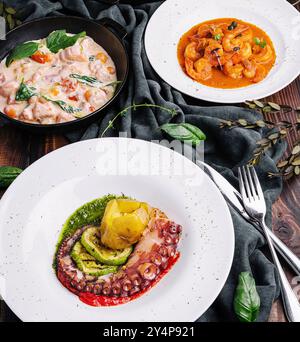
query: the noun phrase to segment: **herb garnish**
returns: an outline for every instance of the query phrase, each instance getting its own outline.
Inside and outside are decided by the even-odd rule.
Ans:
[[[187,142],[193,145],[197,145],[202,141],[206,140],[206,136],[201,129],[191,124],[185,123],[176,124],[168,123],[170,124],[165,124],[160,127],[162,130],[172,137],[178,140],[185,142]]]
[[[72,114],[80,112],[81,110],[80,108],[76,108],[66,103],[65,101],[61,100],[55,100],[51,99],[46,96],[43,96],[46,100],[54,103],[59,106],[62,110],[68,113]]]
[[[37,95],[36,88],[29,86],[24,83],[24,80],[22,80],[19,88],[16,94],[15,99],[17,101],[26,101],[32,97],[33,96]]]
[[[56,53],[61,49],[64,49],[75,44],[79,38],[86,36],[86,32],[84,31],[72,36],[70,36],[66,34],[66,30],[57,30],[53,32],[46,38],[46,43],[48,48],[51,52]]]
[[[253,39],[255,44],[260,46],[261,48],[265,48],[267,44],[267,42],[258,38],[259,37],[254,37]]]
[[[32,56],[38,49],[39,45],[37,42],[27,42],[17,46],[13,49],[11,51],[8,56],[6,60],[6,65],[8,68],[10,64],[14,61],[22,59],[28,57]]]
[[[70,74],[69,77],[73,78],[78,80],[78,82],[89,85],[89,86],[94,87],[102,88],[110,86],[114,86],[120,83],[123,83],[120,81],[114,81],[106,84],[98,80],[97,78],[89,76],[76,74]]]
[[[90,76],[75,74],[70,74],[69,77],[76,79],[81,83],[86,84],[93,87],[99,86],[102,82],[100,82],[97,78]]]
[[[20,168],[9,166],[0,166],[0,188],[6,188],[20,175],[22,171]]]
[[[256,321],[259,313],[260,305],[260,298],[257,292],[254,278],[252,276],[249,272],[242,272],[239,276],[239,280],[238,285],[236,289],[234,300],[234,310],[240,321],[245,322],[252,322]]]
[[[220,35],[222,34],[217,34],[213,36],[214,39],[218,41],[220,40],[222,36]]]

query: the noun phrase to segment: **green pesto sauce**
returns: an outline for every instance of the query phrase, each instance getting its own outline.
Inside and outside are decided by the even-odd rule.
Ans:
[[[94,200],[83,205],[74,212],[67,220],[64,224],[61,232],[59,236],[57,244],[53,264],[53,266],[56,270],[56,255],[58,250],[62,243],[65,239],[73,234],[77,229],[87,225],[99,225],[103,217],[105,209],[109,201],[115,199],[119,199],[130,198],[124,195],[120,196],[110,194]]]

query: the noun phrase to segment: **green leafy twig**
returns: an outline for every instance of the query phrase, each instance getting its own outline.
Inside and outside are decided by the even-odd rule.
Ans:
[[[265,153],[268,150],[273,146],[280,140],[286,139],[287,135],[287,130],[283,129],[276,132],[273,132],[268,135],[264,138],[258,141],[256,149],[253,151],[253,155],[251,159],[249,160],[248,164],[253,166],[258,164]]]
[[[279,141],[285,140],[288,136],[289,132],[294,131],[300,131],[300,108],[294,108],[288,105],[281,105],[271,102],[265,102],[254,100],[256,101],[246,102],[243,104],[248,108],[257,110],[263,114],[274,113],[281,113],[285,114],[294,112],[297,116],[297,121],[295,122],[284,120],[277,122],[269,121],[265,119],[254,121],[249,121],[245,119],[231,120],[220,120],[220,128],[224,128],[231,129],[235,128],[256,129],[270,127],[275,129],[262,139],[257,142],[257,146],[249,162],[250,165],[254,165],[258,164],[265,152],[274,146]],[[279,172],[277,173],[269,173],[269,177],[281,176],[285,178],[290,178],[294,175],[300,175],[300,170],[298,148],[300,151],[299,141],[297,141],[290,155],[286,160],[280,161],[277,165]]]
[[[289,179],[293,177],[294,176],[299,176],[300,174],[300,140],[298,140],[294,145],[292,151],[290,155],[287,159],[280,161],[277,165],[278,169],[278,173],[275,173],[269,172],[269,177],[276,177],[280,176],[286,178],[284,179]]]
[[[107,126],[102,133],[100,137],[104,137],[106,133],[109,129],[113,129],[116,121],[119,117],[126,116],[127,112],[132,109],[135,111],[136,110],[140,108],[155,108],[163,110],[170,113],[172,117],[176,116],[177,114],[176,110],[174,109],[167,108],[159,105],[145,103],[143,104],[134,104],[127,107],[122,110],[116,114],[112,120],[110,120]]]
[[[294,111],[300,113],[300,108],[294,108],[288,105],[280,105],[276,103],[272,102],[264,102],[256,100],[252,101],[246,101],[244,104],[245,107],[250,109],[254,109],[262,113],[262,114],[275,113],[289,113]]]

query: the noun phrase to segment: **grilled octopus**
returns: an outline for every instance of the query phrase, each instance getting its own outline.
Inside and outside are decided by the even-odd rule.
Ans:
[[[182,227],[168,219],[162,212],[157,209],[153,209],[150,220],[141,238],[135,247],[126,264],[119,269],[117,273],[99,277],[88,275],[78,269],[70,255],[72,249],[74,245],[80,238],[84,231],[91,226],[87,226],[77,229],[73,235],[65,239],[58,250],[56,258],[57,266],[57,276],[61,283],[77,296],[83,293],[89,293],[101,296],[120,298],[129,298],[132,296],[144,291],[155,283],[160,274],[164,272],[172,259],[176,258],[179,254],[177,248],[180,238]]]

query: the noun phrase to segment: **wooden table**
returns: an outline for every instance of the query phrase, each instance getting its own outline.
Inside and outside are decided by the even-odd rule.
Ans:
[[[48,153],[69,143],[62,135],[34,136],[22,132],[10,127],[0,128],[0,165],[10,165],[25,168],[36,160]],[[300,257],[300,176],[285,182],[282,194],[273,207],[273,229],[277,236],[281,239]],[[283,104],[287,104],[295,108],[300,107],[300,76],[295,81],[283,90],[268,98],[267,100]],[[286,321],[280,299],[274,303],[269,320],[275,322]],[[289,151],[295,140],[300,138],[300,132],[294,134],[288,139]],[[291,121],[296,121],[296,114],[284,114],[284,119]],[[290,280],[294,275],[286,266],[286,270]],[[277,118],[278,121],[282,120],[283,116]],[[269,116],[269,118],[274,120],[274,116]],[[0,199],[3,194],[0,190]],[[300,4],[298,8],[300,11]]]

